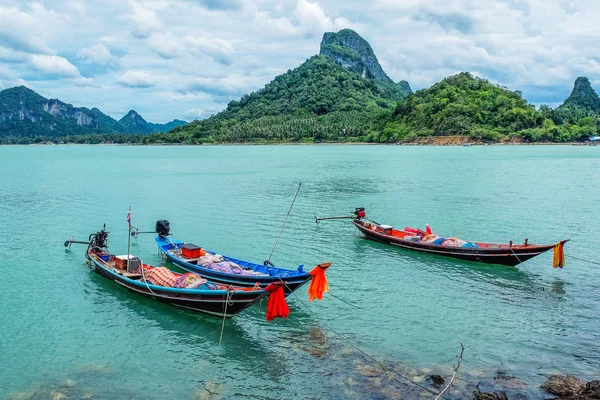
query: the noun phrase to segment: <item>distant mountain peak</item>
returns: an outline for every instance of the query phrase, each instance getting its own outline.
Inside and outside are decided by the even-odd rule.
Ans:
[[[407,81],[402,81],[396,84],[392,80],[383,70],[368,41],[361,37],[358,33],[351,29],[343,29],[337,32],[326,32],[323,36],[320,46],[320,54],[328,57],[341,66],[362,76],[376,81],[385,88],[396,92],[402,96],[412,92]]]
[[[141,122],[141,121],[146,122],[144,118],[138,113],[134,110],[130,110],[122,119],[122,121],[127,119],[136,121]]]
[[[40,137],[58,137],[62,136],[109,133],[140,133],[163,132],[185,124],[185,121],[176,120],[165,124],[154,124],[146,122],[135,110],[131,110],[118,122],[96,108],[75,107],[58,99],[47,99],[34,91],[24,86],[17,86],[0,91],[0,142],[3,138],[10,137],[14,138],[25,137],[33,138]]]
[[[600,99],[592,87],[588,77],[578,77],[575,81],[573,89],[570,95],[560,107],[574,107],[596,112],[600,112]]]

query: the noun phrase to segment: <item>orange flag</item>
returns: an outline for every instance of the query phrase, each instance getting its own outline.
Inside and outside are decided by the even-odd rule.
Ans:
[[[556,267],[563,268],[565,265],[565,258],[564,253],[563,242],[558,242],[554,247],[553,264],[553,268],[558,268]]]
[[[328,292],[329,290],[327,279],[325,274],[325,270],[332,264],[330,263],[323,263],[318,265],[314,268],[309,273],[312,277],[310,285],[308,290],[309,298],[309,302],[315,299],[323,300],[323,292]]]

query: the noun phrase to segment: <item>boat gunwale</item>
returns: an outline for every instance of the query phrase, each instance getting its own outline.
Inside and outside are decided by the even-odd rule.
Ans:
[[[189,270],[203,274],[216,276],[216,278],[226,280],[233,277],[233,282],[248,283],[259,283],[264,284],[271,283],[275,281],[284,280],[287,284],[304,283],[312,277],[308,272],[289,269],[285,268],[273,267],[280,271],[287,271],[286,273],[275,275],[239,275],[218,271],[185,261],[185,260],[169,252],[172,247],[186,244],[175,239],[171,242],[168,242],[159,236],[155,238],[160,251],[171,260],[185,269],[189,268]],[[221,255],[225,261],[232,261],[239,264],[244,265],[260,267],[264,267],[263,265],[250,262],[223,255]],[[218,254],[219,253],[204,249],[207,253]],[[165,248],[169,245],[169,249]]]
[[[101,268],[112,276],[120,281],[126,282],[134,287],[147,288],[159,292],[166,292],[170,294],[195,295],[202,295],[208,297],[213,297],[217,299],[207,299],[207,301],[213,301],[219,299],[226,299],[228,292],[235,296],[251,297],[257,294],[262,294],[267,292],[263,289],[259,289],[251,291],[245,290],[242,288],[233,288],[232,290],[214,289],[193,289],[175,288],[155,285],[150,283],[143,283],[116,272],[95,254],[91,251],[90,254],[91,258],[95,265]],[[212,283],[209,279],[208,283]],[[143,293],[149,293],[144,291]],[[168,298],[168,296],[162,296]]]

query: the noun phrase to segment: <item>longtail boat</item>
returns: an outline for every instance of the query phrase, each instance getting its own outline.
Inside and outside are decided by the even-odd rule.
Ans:
[[[558,246],[562,247],[568,240],[563,240],[554,244],[529,244],[527,238],[523,244],[513,244],[512,241],[506,244],[464,241],[453,237],[446,237],[434,234],[428,226],[424,230],[408,227],[397,229],[391,226],[382,224],[366,219],[366,214],[364,208],[357,208],[352,216],[316,218],[317,222],[327,219],[341,219],[346,218],[351,219],[352,224],[368,239],[402,248],[466,260],[470,261],[511,266],[515,266]]]
[[[107,241],[108,233],[104,229],[97,233],[90,235],[86,257],[89,261],[92,269],[100,275],[134,292],[152,299],[179,307],[207,314],[228,318],[237,314],[254,304],[268,295],[269,291],[259,287],[242,287],[218,284],[202,279],[197,274],[180,274],[163,267],[155,267],[142,263],[138,258],[131,255],[117,256],[108,251]],[[86,243],[70,240],[64,243],[66,247],[72,243]]]
[[[243,287],[252,287],[257,285],[264,289],[270,284],[277,282],[285,282],[284,291],[286,295],[297,289],[311,280],[314,274],[304,271],[302,264],[295,270],[276,267],[267,261],[262,264],[254,263],[216,253],[190,243],[186,243],[175,239],[171,236],[169,221],[161,220],[156,223],[156,235],[155,239],[160,252],[173,264],[187,271],[196,273],[204,278],[218,283]],[[322,263],[314,267],[325,271],[332,263]]]

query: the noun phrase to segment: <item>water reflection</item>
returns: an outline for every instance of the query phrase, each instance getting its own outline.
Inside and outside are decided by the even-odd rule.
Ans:
[[[552,290],[551,288],[552,293],[560,294],[561,295],[566,293],[565,288],[565,282],[561,280],[557,280],[552,283]]]

